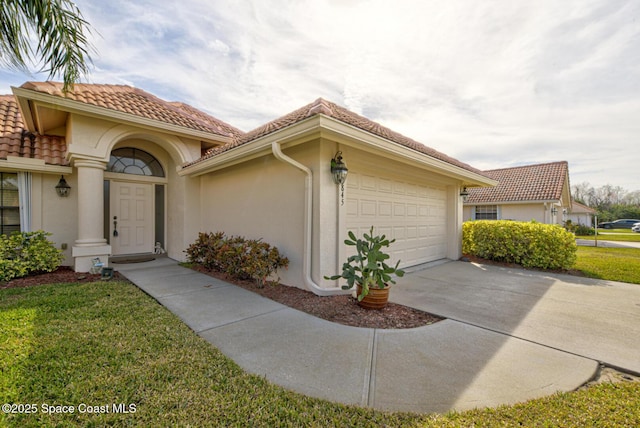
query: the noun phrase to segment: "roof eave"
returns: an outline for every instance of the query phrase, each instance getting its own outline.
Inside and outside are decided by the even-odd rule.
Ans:
[[[443,174],[462,181],[464,186],[473,187],[491,187],[496,186],[498,182],[481,174],[441,160],[403,145],[326,115],[320,115],[323,121],[323,133],[332,135],[340,139],[340,143],[350,146],[362,147],[362,144],[383,153],[390,158],[401,162],[415,165],[417,162],[424,169]]]
[[[320,125],[316,115],[309,118],[273,132],[257,138],[256,139],[213,156],[183,167],[178,170],[179,176],[197,176],[212,172],[238,164],[246,162],[257,157],[263,156],[271,153],[271,145],[273,141],[278,141],[282,143],[290,142],[294,140],[307,140],[315,134],[319,135],[319,129]]]
[[[33,103],[38,103],[45,107],[57,110],[62,110],[70,113],[100,118],[106,118],[123,123],[135,125],[146,129],[161,130],[178,136],[221,144],[232,142],[232,137],[192,129],[160,121],[89,104],[83,102],[63,98],[58,96],[18,87],[12,87],[13,93],[17,100],[26,127],[30,130],[36,130],[42,134],[46,131],[37,129],[36,113],[33,108]]]
[[[541,199],[539,200],[528,200],[516,201],[508,200],[510,201],[499,200],[477,201],[473,201],[465,202],[464,205],[511,205],[534,204],[545,204],[550,203],[557,204],[561,203],[561,199]]]
[[[38,172],[48,174],[71,174],[73,170],[70,166],[46,164],[44,160],[11,156],[7,156],[7,159],[0,159],[0,166],[3,170],[20,172],[23,171]]]
[[[310,117],[255,139],[242,145],[185,167],[178,171],[180,175],[196,176],[222,169],[269,153],[272,142],[277,141],[283,144],[295,145],[303,143],[314,136],[324,136],[348,146],[367,147],[383,153],[391,159],[395,159],[404,163],[419,164],[422,168],[452,177],[463,182],[464,186],[496,186],[498,182],[485,176],[435,158],[351,125],[345,123],[339,120],[323,114],[317,114]]]

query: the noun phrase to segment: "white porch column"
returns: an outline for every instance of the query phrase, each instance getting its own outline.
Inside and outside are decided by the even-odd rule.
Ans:
[[[81,159],[77,159],[74,163],[78,177],[77,183],[78,205],[78,237],[72,249],[72,255],[74,259],[74,269],[78,272],[88,272],[93,264],[91,259],[98,258],[106,265],[111,251],[111,247],[103,236],[104,215],[103,188],[104,172],[107,163],[101,161]]]

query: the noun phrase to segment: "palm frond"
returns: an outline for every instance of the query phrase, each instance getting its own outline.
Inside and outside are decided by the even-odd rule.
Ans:
[[[86,35],[90,33],[90,25],[82,16],[80,11],[71,0],[0,0],[0,54],[2,62],[15,68],[28,71],[27,60],[32,59],[39,60],[42,65],[41,71],[48,72],[51,78],[62,74],[64,85],[63,90],[68,91],[84,75],[88,73],[88,66],[91,62],[89,52],[91,48]],[[28,38],[28,31],[36,32],[37,42]]]

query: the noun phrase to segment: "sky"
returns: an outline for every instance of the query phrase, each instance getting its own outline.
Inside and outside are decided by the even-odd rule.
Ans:
[[[190,0],[74,0],[93,30],[90,39],[95,50],[90,74],[82,79],[86,83],[126,84],[137,87],[168,101],[183,101],[246,132],[322,97],[481,170],[566,160],[569,164],[571,185],[588,183],[595,188],[609,184],[630,191],[640,190],[640,3],[635,0],[489,0],[477,1],[453,0]],[[0,70],[0,94],[6,94],[28,80],[45,80],[48,75]]]

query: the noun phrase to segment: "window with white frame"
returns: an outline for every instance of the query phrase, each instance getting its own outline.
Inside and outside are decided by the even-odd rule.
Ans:
[[[110,160],[107,167],[107,171],[112,172],[137,175],[160,177],[166,177],[161,164],[154,156],[145,151],[139,149],[126,147],[113,150],[111,153]]]
[[[483,205],[475,207],[475,220],[498,220],[498,207],[495,205]]]
[[[0,172],[0,234],[8,235],[15,231],[20,231],[20,203],[18,187],[18,177],[16,173]]]

